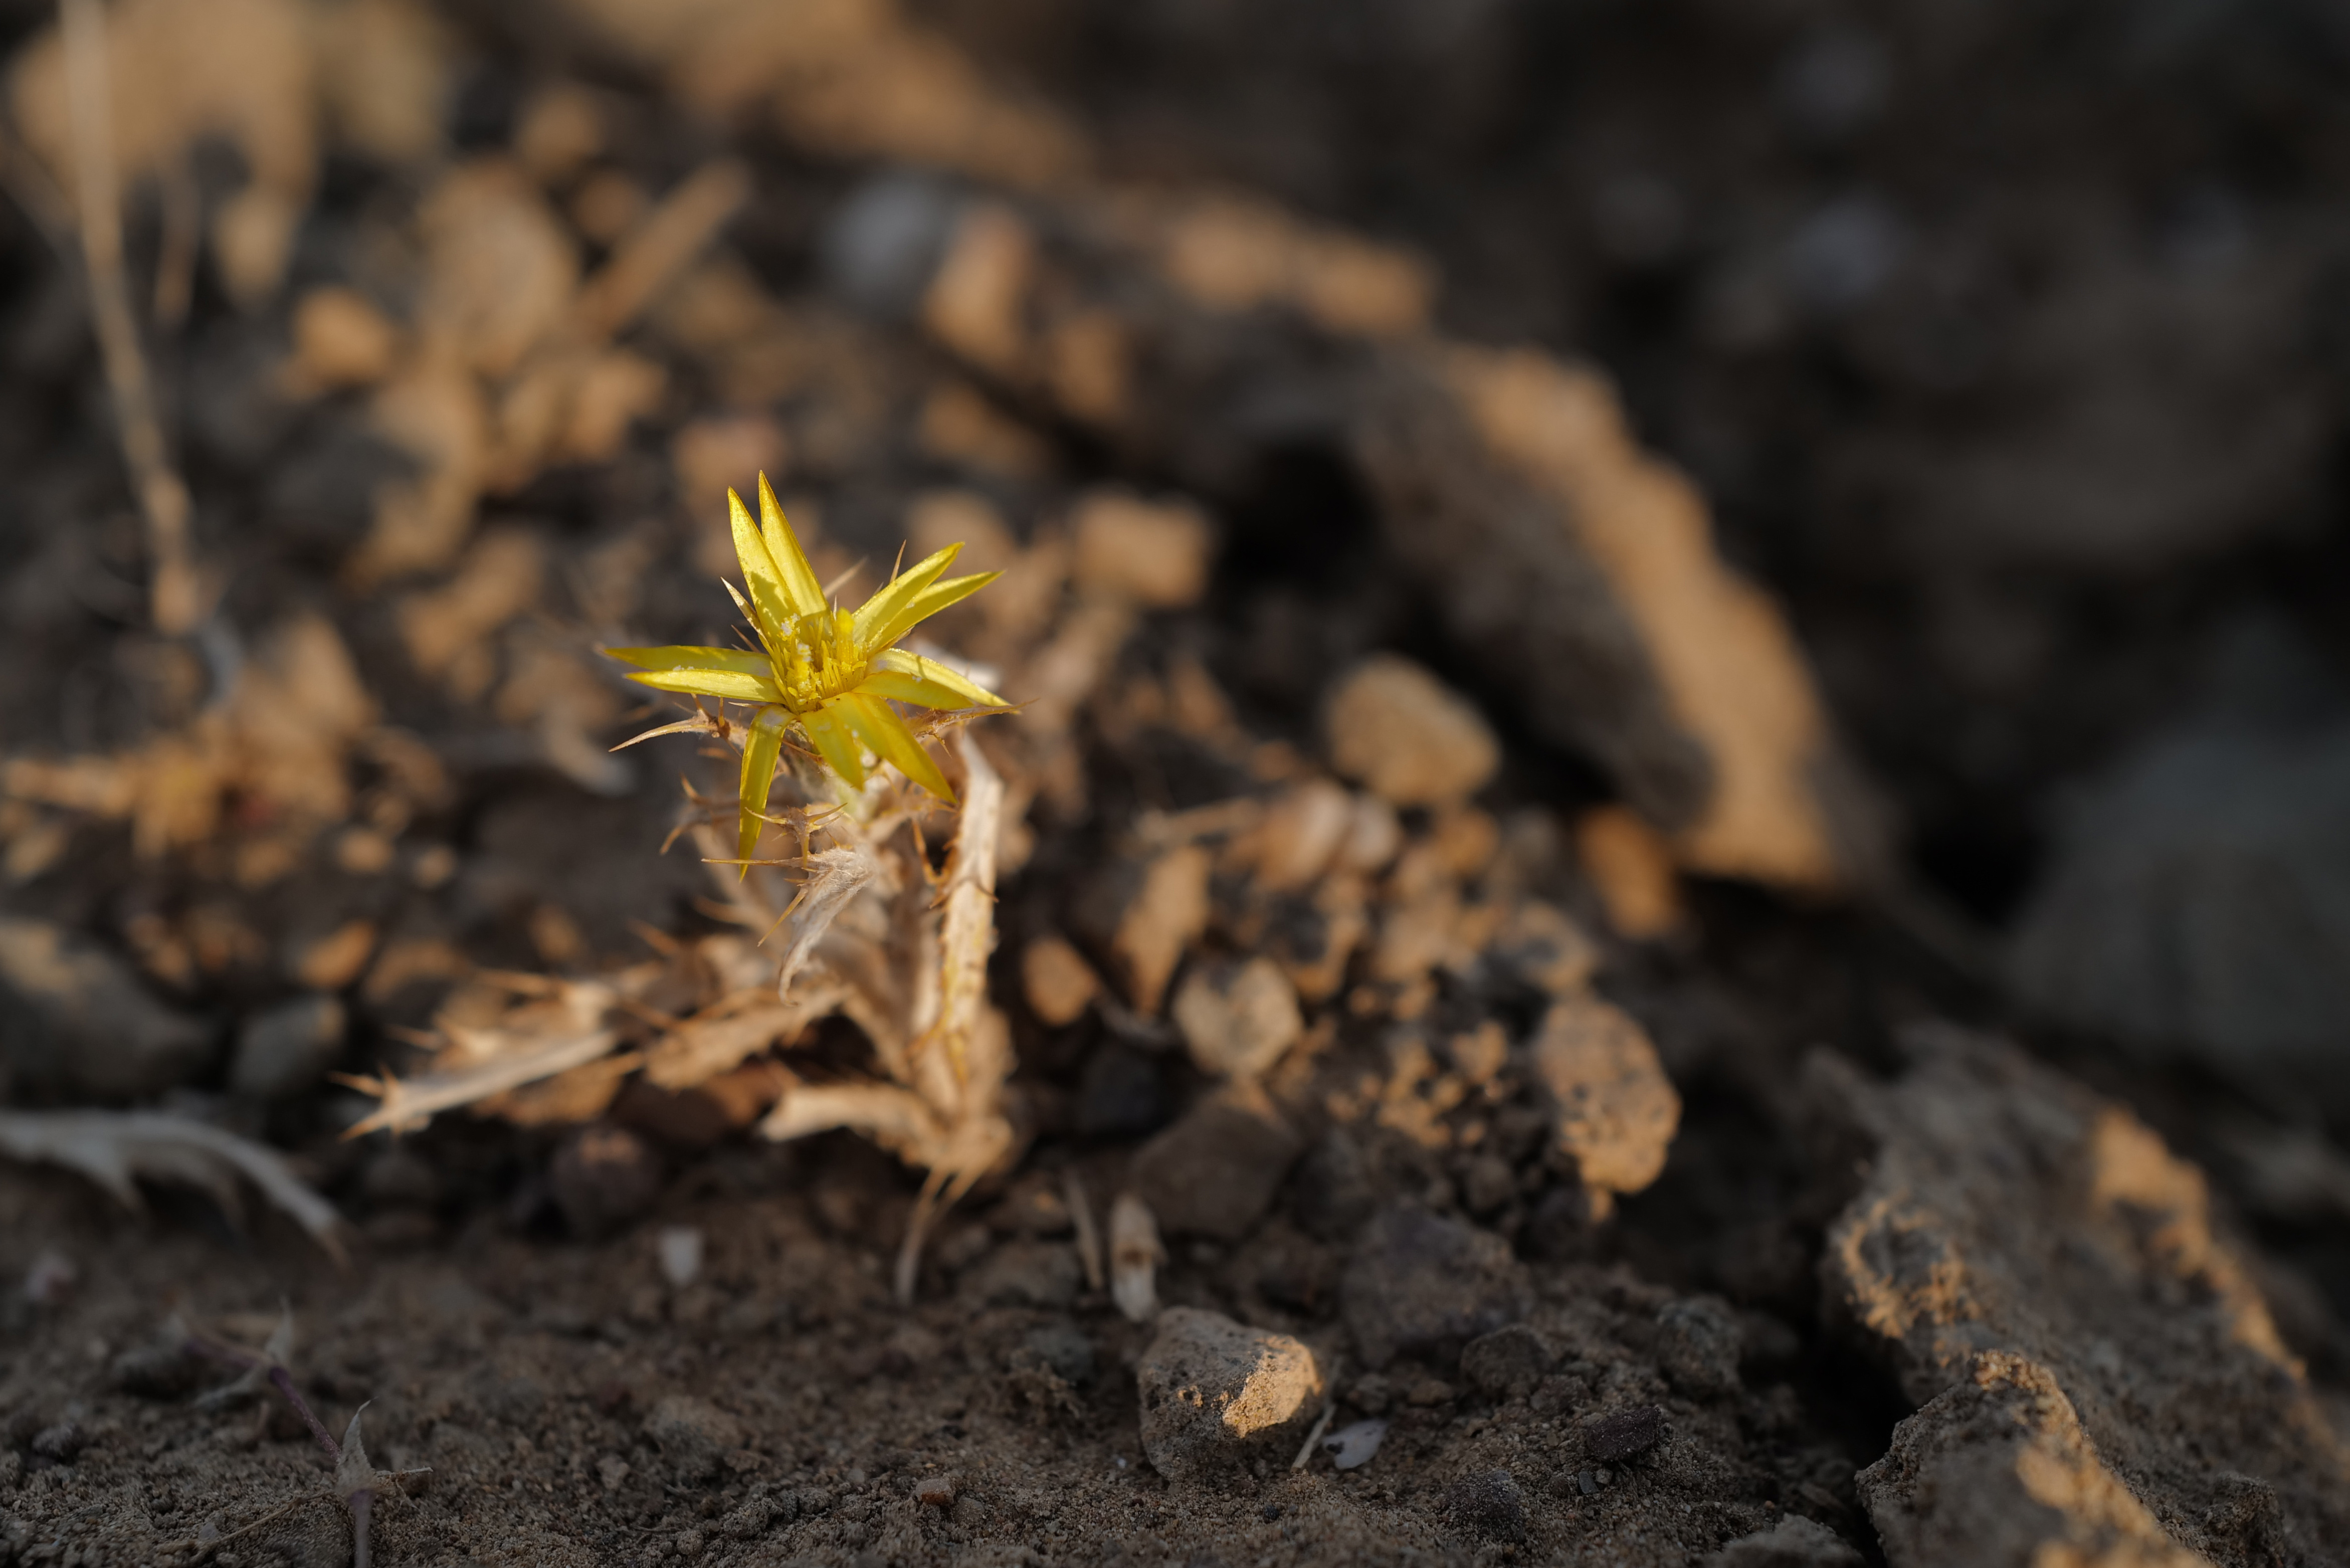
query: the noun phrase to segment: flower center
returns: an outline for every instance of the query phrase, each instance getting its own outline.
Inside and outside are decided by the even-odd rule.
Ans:
[[[868,656],[854,637],[854,616],[846,610],[829,610],[798,617],[786,625],[772,658],[775,680],[786,706],[795,712],[806,713],[861,683],[868,673]]]

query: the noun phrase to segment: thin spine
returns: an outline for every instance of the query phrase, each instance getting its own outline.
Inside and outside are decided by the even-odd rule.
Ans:
[[[1318,1418],[1309,1433],[1293,1462],[1293,1471],[1305,1469],[1333,1421],[1337,1405],[1338,1373],[1341,1363],[1334,1360],[1326,1381],[1325,1404]]]

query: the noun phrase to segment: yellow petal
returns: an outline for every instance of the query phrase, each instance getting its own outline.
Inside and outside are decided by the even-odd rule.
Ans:
[[[727,495],[733,537],[749,596],[753,618],[764,642],[772,648],[796,613],[778,566],[738,493],[729,488]]]
[[[896,576],[854,613],[855,636],[861,646],[869,649],[889,645],[903,630],[886,636],[879,635],[880,628],[898,620],[907,606],[935,580],[962,549],[960,541],[939,551]]]
[[[893,643],[921,621],[955,603],[1001,576],[1002,572],[989,572],[938,581],[918,593],[899,609],[889,623],[877,628],[872,643],[884,646]]]
[[[751,650],[697,646],[680,645],[661,647],[629,648],[604,648],[603,654],[646,670],[722,670],[765,677],[772,673],[772,664],[764,654]]]
[[[903,649],[890,649],[879,655],[862,687],[881,696],[934,709],[975,706],[1009,706],[1003,699],[983,689],[941,661],[926,659]]]
[[[753,702],[771,703],[782,701],[782,696],[771,678],[723,670],[675,670],[632,672],[626,679],[658,690]]]
[[[761,711],[751,724],[743,753],[740,803],[738,808],[738,858],[742,859],[741,874],[747,877],[748,864],[756,845],[762,825],[761,817],[778,763],[783,732],[791,716],[786,710],[771,706]]]
[[[764,542],[777,569],[785,595],[799,614],[814,614],[827,608],[821,585],[785,514],[765,475],[762,471],[756,478]]]
[[[858,691],[844,695],[833,705],[864,742],[877,754],[898,768],[907,778],[951,805],[955,799],[951,787],[900,716],[879,699]]]
[[[867,776],[857,736],[831,702],[799,716],[801,725],[827,765],[853,790],[862,789]]]

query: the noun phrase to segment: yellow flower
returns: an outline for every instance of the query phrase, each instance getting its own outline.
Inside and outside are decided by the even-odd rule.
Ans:
[[[737,844],[747,868],[786,731],[796,727],[827,765],[853,790],[864,786],[868,749],[928,791],[951,803],[953,791],[891,701],[932,710],[1008,705],[944,664],[892,646],[919,622],[959,601],[1001,575],[993,572],[941,579],[962,545],[951,545],[899,574],[852,613],[829,604],[764,473],[757,480],[761,518],[756,525],[737,493],[727,492],[733,536],[749,596],[726,586],[757,633],[758,650],[686,646],[607,649],[608,655],[639,667],[629,678],[659,690],[755,703],[743,753]]]

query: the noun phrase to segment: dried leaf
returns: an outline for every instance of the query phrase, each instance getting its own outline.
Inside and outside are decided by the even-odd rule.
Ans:
[[[133,1179],[140,1176],[173,1179],[203,1187],[234,1212],[235,1176],[244,1175],[276,1206],[296,1220],[338,1262],[345,1262],[340,1217],[328,1202],[303,1183],[276,1151],[207,1124],[161,1113],[89,1110],[41,1112],[0,1110],[0,1152],[18,1160],[62,1165],[81,1173],[134,1210],[144,1209]]]

